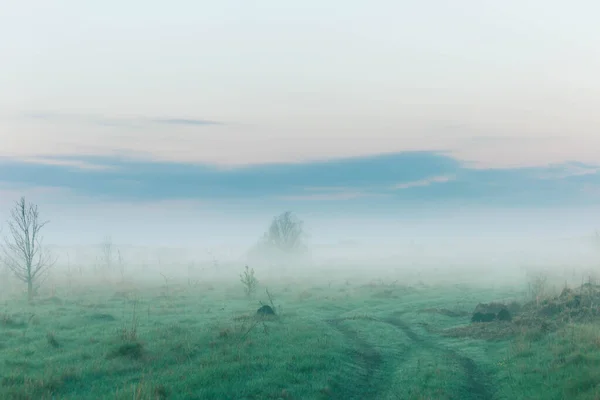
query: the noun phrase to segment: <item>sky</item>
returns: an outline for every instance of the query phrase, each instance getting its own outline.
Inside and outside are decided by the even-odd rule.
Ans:
[[[21,194],[36,202],[52,220],[48,234],[55,242],[96,242],[109,233],[122,242],[245,242],[262,233],[272,216],[291,208],[305,220],[316,242],[350,238],[432,237],[434,231],[447,237],[585,235],[600,225],[600,132],[600,46],[599,3],[591,1],[509,0],[502,2],[425,0],[421,1],[315,1],[146,1],[4,0],[0,18],[0,110],[0,206],[5,211]]]

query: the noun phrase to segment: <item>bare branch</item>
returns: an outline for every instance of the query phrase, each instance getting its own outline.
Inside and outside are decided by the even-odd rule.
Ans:
[[[303,226],[303,222],[296,217],[291,211],[287,211],[273,219],[265,238],[268,244],[284,252],[293,252],[302,250],[304,233]]]
[[[296,262],[304,259],[308,254],[308,248],[305,243],[305,234],[303,222],[294,215],[291,211],[287,211],[273,218],[272,221],[264,235],[257,245],[250,251],[249,255],[256,258],[262,262],[264,261],[279,262],[286,264],[292,261]]]
[[[40,221],[38,208],[36,204],[27,203],[23,196],[15,204],[11,211],[8,223],[9,235],[5,236],[0,247],[3,264],[20,280],[28,285],[29,300],[32,300],[34,290],[46,279],[49,270],[55,264],[56,260],[43,246],[43,238],[39,235],[41,231],[49,221]]]

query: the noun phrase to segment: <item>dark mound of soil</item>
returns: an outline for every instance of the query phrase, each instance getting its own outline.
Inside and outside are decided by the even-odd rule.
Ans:
[[[271,306],[267,305],[262,305],[257,311],[257,315],[262,316],[274,316],[275,314],[275,312]]]
[[[517,334],[526,334],[536,336],[540,336],[556,330],[565,324],[571,322],[578,322],[583,323],[596,320],[600,317],[600,285],[588,283],[576,288],[564,288],[560,295],[542,300],[531,301],[521,306],[516,303],[505,305],[501,303],[479,304],[474,311],[471,318],[472,324],[459,326],[444,330],[443,335],[454,337],[467,337],[491,340],[496,339],[504,339]]]
[[[512,316],[508,309],[501,309],[496,316],[497,319],[501,321],[510,321],[512,320]]]
[[[499,303],[487,303],[489,304],[479,303],[475,309],[472,316],[471,321],[475,323],[485,323],[495,321],[512,321],[512,315],[508,308],[505,304]]]
[[[503,340],[515,335],[518,330],[513,320],[514,315],[519,312],[521,307],[516,303],[512,303],[506,304],[498,302],[482,303],[477,305],[471,317],[472,324],[459,326],[444,330],[442,334],[446,336],[455,337],[468,337],[477,339],[494,340]]]
[[[491,313],[475,312],[472,316],[471,321],[476,323],[483,322],[491,322],[495,320],[496,320],[496,315],[495,313]]]

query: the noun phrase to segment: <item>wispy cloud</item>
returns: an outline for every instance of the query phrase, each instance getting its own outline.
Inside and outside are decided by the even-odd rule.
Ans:
[[[92,170],[104,170],[113,169],[116,167],[109,165],[105,165],[88,162],[76,159],[63,158],[53,157],[23,157],[18,160],[30,164],[52,165],[59,166],[72,167],[77,169]]]
[[[178,198],[236,198],[240,199],[259,198],[309,198],[318,199],[333,198],[355,198],[364,197],[366,193],[383,193],[394,181],[403,180],[409,182],[425,179],[429,176],[455,171],[460,166],[456,160],[433,153],[414,152],[399,154],[311,163],[273,164],[224,169],[202,165],[98,157],[76,158],[72,157],[29,160],[0,159],[0,179],[33,186],[48,185],[63,186],[90,196],[98,197],[160,200]],[[94,165],[98,168],[76,169],[75,165]]]
[[[384,194],[378,193],[374,193],[355,191],[336,191],[332,192],[317,193],[302,195],[303,194],[296,195],[284,196],[280,196],[279,199],[289,201],[341,201],[361,198],[368,197],[385,196]]]
[[[197,119],[175,118],[168,118],[162,119],[153,119],[149,121],[159,124],[174,125],[184,125],[182,126],[189,125],[195,126],[212,125],[221,125],[224,123],[220,122],[207,120]]]
[[[373,187],[367,188],[363,186],[356,188],[345,186],[309,186],[309,187],[298,188],[298,193],[292,195],[280,196],[277,199],[288,201],[339,201],[350,200],[368,197],[377,197],[386,196],[389,194],[381,193],[381,188]]]
[[[581,176],[588,175],[592,175],[600,173],[600,167],[596,166],[590,166],[585,164],[579,163],[569,163],[561,165],[553,166],[549,167],[537,174],[538,179],[545,179],[549,180],[556,179],[563,179],[571,177]]]
[[[435,183],[444,183],[452,181],[457,178],[454,176],[433,176],[435,177],[426,178],[421,180],[402,183],[397,184],[393,185],[393,189],[406,189],[416,187],[428,186]]]
[[[65,123],[73,123],[112,127],[142,128],[152,124],[159,125],[190,126],[204,126],[223,125],[223,122],[196,118],[168,118],[146,117],[109,117],[100,115],[84,114],[55,113],[41,112],[33,112],[22,115],[27,119],[36,120],[43,120],[48,122]]]

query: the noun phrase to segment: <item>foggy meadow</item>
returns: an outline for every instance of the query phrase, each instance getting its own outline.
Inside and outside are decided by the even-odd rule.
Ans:
[[[448,215],[426,222],[422,219],[405,220],[402,225],[384,218],[349,218],[342,220],[307,221],[289,210],[258,223],[240,227],[234,243],[227,243],[225,235],[186,237],[181,242],[197,241],[197,245],[168,246],[118,243],[110,234],[99,235],[97,244],[46,244],[56,224],[44,218],[43,209],[23,198],[16,201],[4,227],[1,343],[4,371],[0,387],[3,398],[269,399],[367,399],[596,398],[600,347],[597,318],[600,296],[597,280],[600,238],[585,228],[586,219],[570,219],[571,225],[552,226],[552,218],[560,223],[560,213],[522,216],[498,226],[509,211]],[[172,242],[181,234],[150,223],[144,227]],[[26,249],[32,256],[29,265],[45,267],[28,282]],[[316,228],[330,230],[320,235]],[[257,232],[244,237],[239,232]]]

